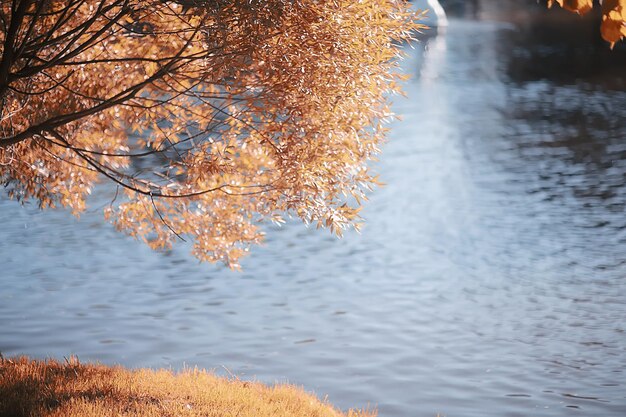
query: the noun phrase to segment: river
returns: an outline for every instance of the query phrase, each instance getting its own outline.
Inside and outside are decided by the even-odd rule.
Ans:
[[[90,209],[77,220],[65,211],[44,211],[0,197],[0,350],[4,356],[23,354],[39,358],[78,355],[79,359],[135,367],[171,367],[196,366],[269,383],[290,381],[342,408],[377,406],[381,417],[436,416],[625,416],[626,404],[626,49],[609,52],[576,17],[556,23],[542,16],[452,18],[445,33],[426,35],[408,54],[402,67],[413,76],[406,84],[407,98],[395,97],[394,108],[403,118],[392,126],[389,140],[376,167],[386,185],[373,193],[363,212],[367,224],[361,234],[350,233],[341,240],[296,222],[268,230],[267,245],[253,250],[239,274],[218,266],[199,264],[184,246],[159,254],[116,232],[101,217],[105,197],[96,195]]]

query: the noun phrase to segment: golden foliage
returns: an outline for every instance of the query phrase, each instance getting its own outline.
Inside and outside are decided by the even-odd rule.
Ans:
[[[192,238],[195,255],[202,260],[222,261],[233,267],[250,246],[262,240],[261,222],[280,221],[283,214],[296,215],[304,221],[331,228],[336,233],[358,223],[359,203],[376,181],[365,164],[378,153],[385,131],[381,124],[391,117],[386,96],[398,89],[395,69],[399,51],[393,42],[408,40],[420,26],[404,0],[47,0],[18,0],[1,3],[0,120],[0,178],[13,198],[37,200],[42,207],[62,205],[77,214],[85,209],[85,200],[99,179],[108,179],[125,191],[105,214],[118,228],[157,248],[170,247],[176,238]]]
[[[602,5],[602,14],[601,33],[603,38],[613,46],[617,42],[626,37],[626,0],[603,0]],[[584,15],[593,9],[593,0],[548,0],[548,6],[551,8],[555,1],[564,9]]]
[[[100,365],[81,364],[74,358],[62,364],[55,361],[32,361],[22,357],[11,359],[0,359],[0,417],[99,417],[104,416],[145,417],[177,416],[194,417],[215,417],[244,416],[269,417],[376,417],[376,412],[352,410],[342,413],[299,388],[288,385],[266,386],[260,383],[219,378],[207,372],[194,369],[175,374],[170,371],[145,369],[129,370],[119,367],[108,367]]]
[[[578,13],[583,15],[589,12],[593,7],[593,0],[548,0],[548,6],[551,8],[555,1],[562,7],[567,10]]]
[[[603,14],[601,28],[601,32],[604,39],[611,42],[612,47],[616,41],[617,42],[626,37],[626,0],[604,0],[602,6],[602,12]]]

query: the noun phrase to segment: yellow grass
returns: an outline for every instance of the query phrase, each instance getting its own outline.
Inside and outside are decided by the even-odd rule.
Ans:
[[[122,368],[80,363],[75,358],[62,363],[53,360],[43,361],[30,360],[24,357],[5,359],[0,358],[0,417],[101,417],[105,416],[144,417],[231,417],[376,417],[376,411],[350,411],[344,413],[321,401],[299,388],[289,385],[266,386],[260,383],[220,378],[206,371],[194,369],[176,373],[166,370],[152,370],[146,369],[130,370]]]

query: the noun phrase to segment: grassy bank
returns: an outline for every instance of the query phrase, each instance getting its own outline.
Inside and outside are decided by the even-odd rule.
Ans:
[[[233,380],[217,377],[206,371],[188,370],[177,373],[165,370],[151,370],[147,369],[129,370],[124,368],[80,363],[75,359],[62,363],[55,361],[38,361],[22,358],[0,359],[0,417],[100,417],[104,416],[145,417],[179,416],[184,417],[292,417],[375,417],[376,412],[352,411],[342,413],[299,388],[288,385],[267,386],[260,383]]]

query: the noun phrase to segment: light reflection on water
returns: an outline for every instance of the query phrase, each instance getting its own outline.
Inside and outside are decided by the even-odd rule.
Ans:
[[[377,405],[381,416],[547,416],[591,415],[618,416],[626,415],[626,184],[626,68],[623,50],[609,58],[592,48],[563,55],[573,42],[540,26],[474,21],[452,20],[446,34],[426,40],[409,54],[404,66],[416,76],[407,84],[408,99],[396,99],[396,110],[404,116],[395,126],[378,168],[387,186],[377,191],[365,210],[367,228],[340,241],[295,223],[270,231],[266,247],[256,249],[239,274],[196,263],[183,248],[160,255],[110,230],[96,208],[76,222],[65,212],[42,212],[0,199],[0,275],[0,349],[4,355],[61,356],[75,353],[83,360],[157,367],[196,365],[270,382],[290,380],[342,407]],[[566,74],[558,70],[562,58],[576,56]],[[589,64],[589,52],[597,64]]]

